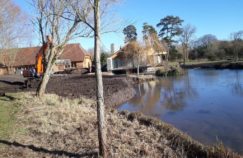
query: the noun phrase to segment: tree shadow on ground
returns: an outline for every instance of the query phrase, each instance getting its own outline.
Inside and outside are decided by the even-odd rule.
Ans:
[[[0,100],[5,101],[12,101],[16,100],[16,98],[5,94],[6,93],[0,93],[1,95],[0,96]]]
[[[47,154],[62,156],[72,157],[73,158],[90,157],[96,157],[94,158],[98,157],[98,153],[97,151],[93,151],[81,153],[74,153],[66,151],[60,150],[52,150],[46,149],[42,147],[37,147],[33,145],[26,145],[16,142],[12,142],[4,140],[1,140],[0,138],[0,144],[2,144],[10,146],[26,148],[33,150],[33,151]]]

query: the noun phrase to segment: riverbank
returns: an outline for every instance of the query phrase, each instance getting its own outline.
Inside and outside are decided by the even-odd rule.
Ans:
[[[96,106],[94,101],[83,97],[78,99],[69,99],[53,95],[47,95],[41,100],[33,96],[33,93],[17,93],[6,95],[9,97],[0,97],[0,105],[13,106],[18,109],[14,114],[15,120],[14,131],[12,135],[7,138],[0,137],[0,157],[97,157],[98,146],[97,133],[96,110]],[[179,157],[212,157],[216,158],[229,157],[240,157],[222,147],[211,147],[205,146],[193,140],[189,137],[173,127],[156,119],[145,116],[141,114],[125,112],[120,113],[115,110],[107,109],[106,114],[108,141],[107,139],[109,157],[166,157],[170,158]],[[13,129],[4,129],[10,131]],[[7,125],[3,127],[9,128]]]
[[[1,97],[1,100],[6,100],[11,105],[6,105],[6,107],[18,105],[23,110],[26,108],[25,112],[17,115],[24,118],[32,117],[17,131],[22,131],[22,134],[31,136],[31,138],[26,138],[20,142],[12,136],[11,139],[2,139],[1,144],[10,145],[15,145],[17,148],[17,153],[26,154],[31,153],[38,156],[40,152],[44,152],[44,155],[51,155],[51,157],[58,157],[52,155],[63,155],[67,157],[71,155],[79,157],[85,153],[87,157],[91,157],[97,154],[97,142],[95,132],[97,128],[95,118],[96,108],[93,100],[95,99],[95,81],[94,76],[77,76],[69,75],[50,79],[48,86],[47,93],[54,93],[60,96],[51,95],[47,95],[47,99],[40,101],[33,96],[33,92],[29,92],[25,91],[26,94],[12,94],[9,96]],[[135,93],[132,84],[136,84],[133,79],[124,77],[110,76],[104,78],[104,90],[108,116],[108,122],[111,121],[108,129],[117,129],[117,131],[108,135],[113,134],[117,137],[111,137],[113,143],[117,143],[114,146],[110,143],[112,147],[110,154],[115,154],[111,157],[160,157],[167,154],[167,157],[179,157],[184,154],[188,157],[193,154],[192,158],[199,155],[202,157],[223,157],[222,155],[216,156],[220,153],[224,155],[231,154],[231,157],[237,157],[237,155],[228,151],[222,147],[207,147],[193,140],[189,137],[173,127],[161,121],[143,115],[124,112],[118,113],[114,108],[133,97]],[[91,112],[74,111],[64,108],[68,104],[75,105],[83,108],[83,106],[90,105],[92,109]],[[88,118],[78,127],[67,127],[66,124],[72,125],[72,122],[82,122],[79,114]],[[42,112],[41,117],[35,116],[29,116],[30,113],[38,113]],[[75,116],[69,121],[61,120],[70,115]],[[85,136],[90,134],[89,132],[93,133],[93,138],[88,137],[89,140],[84,140]],[[91,148],[86,150],[85,145],[89,143],[92,139],[93,144],[88,146]],[[27,105],[34,106],[34,112],[28,109]],[[52,131],[49,125],[54,126],[59,131]],[[29,125],[34,126],[35,130],[28,130]],[[109,120],[110,117],[118,117],[118,120]],[[11,154],[13,152],[13,148],[7,148]],[[18,125],[23,122],[18,117]],[[37,142],[35,142],[35,137],[40,137]],[[53,109],[58,108],[59,112],[53,111]],[[33,87],[28,91],[35,91]],[[86,103],[87,100],[94,103]],[[39,129],[40,125],[45,127]],[[82,139],[81,143],[76,141]],[[22,153],[23,147],[26,149]],[[81,152],[81,147],[85,147]],[[36,117],[41,120],[35,120]],[[26,134],[25,131],[31,131]],[[93,119],[89,119],[91,115]],[[74,137],[70,136],[74,133]],[[123,138],[131,135],[131,137]],[[41,144],[37,144],[40,140]],[[63,132],[66,132],[63,137]]]
[[[189,62],[185,64],[182,64],[181,67],[184,68],[202,68],[209,69],[207,68],[222,69],[243,69],[243,61],[234,62],[232,61],[222,60],[224,61],[211,61],[195,62]]]

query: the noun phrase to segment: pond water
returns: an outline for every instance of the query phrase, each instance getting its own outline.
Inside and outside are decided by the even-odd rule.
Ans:
[[[205,144],[213,144],[217,142],[222,142],[233,150],[243,154],[243,70],[216,70],[194,69],[189,69],[184,76],[176,77],[163,78],[159,81],[154,81],[141,84],[136,87],[136,96],[132,99],[119,107],[119,110],[126,110],[134,112],[141,112],[145,114],[159,118],[164,121],[171,124],[180,129],[195,139]]]

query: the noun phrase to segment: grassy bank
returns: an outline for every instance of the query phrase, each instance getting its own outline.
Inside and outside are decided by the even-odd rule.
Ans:
[[[33,96],[33,93],[18,93],[9,95],[14,98],[10,101],[7,97],[2,98],[2,103],[8,107],[3,109],[6,113],[6,118],[17,120],[12,124],[14,128],[6,128],[9,133],[20,129],[26,132],[19,133],[6,137],[0,136],[0,144],[5,147],[0,153],[0,157],[97,157],[98,146],[97,133],[96,108],[95,101],[81,97],[78,99],[65,99],[56,95],[48,95],[41,100]],[[226,150],[221,147],[207,147],[193,140],[188,136],[171,126],[156,119],[145,116],[141,114],[125,112],[120,113],[111,109],[106,111],[107,132],[108,138],[107,142],[108,146],[109,157],[166,157],[170,158],[193,157],[214,157],[218,158],[225,157],[240,157],[235,154]],[[17,110],[12,117],[8,112],[10,105],[15,105]],[[8,127],[8,121],[2,122]],[[15,127],[13,124],[17,124]]]
[[[235,62],[230,60],[222,60],[218,61],[192,61],[185,63],[187,64],[182,64],[181,67],[186,68],[207,68],[224,69],[243,69],[243,61],[239,61]]]
[[[157,76],[163,77],[170,76],[175,76],[182,75],[184,73],[180,66],[178,62],[169,62],[167,67],[165,67],[165,66],[158,69],[155,74]]]

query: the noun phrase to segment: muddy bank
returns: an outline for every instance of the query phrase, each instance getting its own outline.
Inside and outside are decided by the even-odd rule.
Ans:
[[[220,61],[218,62],[214,62],[196,63],[190,64],[190,63],[183,65],[180,66],[183,68],[207,68],[222,69],[243,69],[243,62],[236,62],[224,61]]]
[[[42,99],[35,98],[31,93],[13,94],[14,99],[10,104],[17,106],[19,110],[16,114],[17,121],[15,128],[17,132],[8,139],[4,139],[0,138],[0,157],[87,157],[97,157],[98,146],[97,135],[96,106],[93,100],[83,98],[77,99],[67,99],[61,98],[55,95],[48,95]],[[235,154],[220,147],[207,147],[195,141],[175,128],[156,119],[145,116],[141,114],[125,112],[118,113],[116,110],[106,110],[107,131],[108,157],[165,157],[169,158],[182,157],[211,157],[213,158],[240,157]]]

